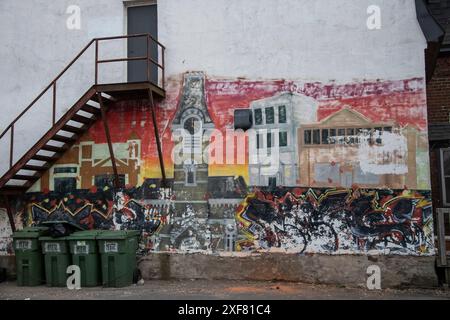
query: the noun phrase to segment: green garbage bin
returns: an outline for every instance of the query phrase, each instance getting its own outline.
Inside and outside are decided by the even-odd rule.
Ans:
[[[38,241],[39,237],[45,235],[48,231],[48,227],[27,227],[13,233],[13,246],[15,251],[16,263],[17,282],[18,286],[34,286],[41,285],[44,281],[44,262],[40,242]]]
[[[108,287],[122,287],[130,285],[133,283],[133,276],[136,269],[136,251],[138,247],[138,237],[140,233],[139,231],[127,230],[122,230],[118,231],[105,231],[98,235],[97,237],[99,248],[101,255],[102,277],[102,285]]]
[[[41,241],[42,251],[44,255],[45,267],[45,274],[46,282],[47,286],[58,287],[66,287],[66,281],[68,276],[66,272],[68,267],[71,263],[71,257],[66,237],[54,238],[45,236],[47,237],[40,237],[39,240]]]
[[[76,232],[65,238],[69,241],[70,252],[72,255],[72,264],[80,267],[81,275],[81,287],[93,287],[99,285],[101,277],[100,262],[100,258],[96,241],[96,237],[102,232],[98,230],[94,230],[90,231],[82,231]]]

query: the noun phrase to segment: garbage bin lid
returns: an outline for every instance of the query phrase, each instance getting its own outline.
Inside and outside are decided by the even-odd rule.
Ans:
[[[140,232],[141,231],[133,230],[110,230],[106,231],[102,231],[97,237],[97,239],[125,239],[127,238],[139,236]]]
[[[26,227],[13,233],[12,237],[15,238],[37,238],[41,236],[45,235],[49,228],[47,227]]]
[[[56,238],[48,236],[41,236],[40,238],[39,236],[39,241],[66,241],[67,239],[67,237],[60,237]]]
[[[101,235],[101,230],[87,230],[83,231],[78,231],[73,233],[69,236],[66,237],[67,240],[95,240],[100,233]]]

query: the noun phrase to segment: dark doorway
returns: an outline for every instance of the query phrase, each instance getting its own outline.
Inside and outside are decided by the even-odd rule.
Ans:
[[[274,187],[275,189],[277,185],[277,181],[276,177],[269,177],[268,180],[269,187],[274,189]]]
[[[147,5],[145,6],[136,6],[127,8],[127,31],[128,35],[147,33],[151,34],[157,40],[157,5]],[[148,79],[147,70],[147,61],[144,60],[128,61],[128,82],[135,82],[150,81],[155,84],[158,84],[158,67],[150,62],[150,79]],[[128,39],[128,57],[142,57],[147,56],[147,37],[140,37],[138,38],[132,38]],[[149,44],[150,56],[154,61],[158,62],[158,47],[156,43],[150,40]]]

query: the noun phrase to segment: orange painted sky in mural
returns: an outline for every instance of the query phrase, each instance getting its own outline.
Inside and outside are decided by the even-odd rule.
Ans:
[[[354,83],[345,85],[313,83],[307,83],[301,84],[285,80],[263,81],[235,80],[221,80],[207,79],[205,84],[206,98],[209,112],[217,130],[221,130],[224,137],[226,129],[233,127],[233,113],[235,108],[248,108],[252,101],[270,97],[278,93],[289,91],[313,97],[319,101],[318,116],[319,121],[340,110],[345,106],[349,106],[373,121],[392,121],[404,126],[408,124],[416,127],[422,131],[426,131],[426,99],[423,79],[413,79],[394,81],[381,81]],[[126,142],[133,133],[141,139],[142,150],[141,179],[161,177],[159,162],[149,106],[147,100],[120,103],[109,112],[107,116],[111,127],[112,142]],[[167,97],[157,105],[157,120],[159,132],[162,139],[162,146],[166,171],[169,177],[173,177],[173,164],[171,156],[174,145],[171,133],[171,124],[177,109],[182,87],[181,78],[169,80],[166,90]],[[246,164],[230,164],[226,165],[212,164],[209,168],[209,176],[243,176],[248,182],[248,169]],[[102,125],[100,121],[90,129],[89,134],[95,143],[105,143],[106,139]],[[248,157],[248,143],[245,152]]]

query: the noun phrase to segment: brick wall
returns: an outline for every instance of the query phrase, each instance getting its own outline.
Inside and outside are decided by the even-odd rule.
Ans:
[[[428,83],[427,88],[428,123],[450,122],[450,55],[439,57],[437,62],[435,71],[432,80]],[[430,142],[430,165],[431,181],[433,208],[443,207],[442,200],[440,182],[440,173],[438,159],[439,148],[443,148],[450,147],[450,143],[447,141],[443,141],[438,143],[434,142]],[[450,229],[446,227],[446,234],[450,236]],[[450,251],[450,243],[447,243],[449,249]],[[446,225],[448,227],[448,220]]]
[[[448,56],[439,57],[433,77],[427,87],[428,119],[429,123],[444,122],[449,122],[450,106],[450,55]]]

